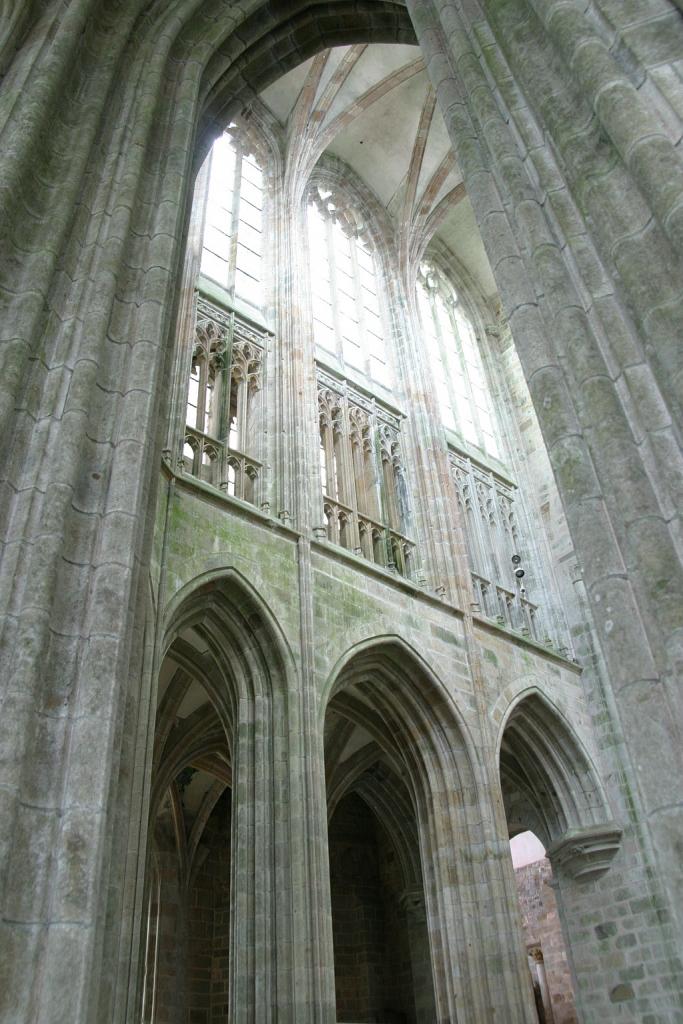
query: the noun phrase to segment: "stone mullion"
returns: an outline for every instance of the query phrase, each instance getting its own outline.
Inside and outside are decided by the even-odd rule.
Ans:
[[[325,455],[326,481],[326,495],[336,501],[338,497],[337,490],[336,470],[335,461],[335,451],[333,439],[333,429],[331,423],[325,420],[322,429],[322,438]]]
[[[360,552],[360,538],[357,513],[359,509],[352,441],[351,437],[349,413],[349,401],[347,398],[343,404],[341,421],[340,444],[342,455],[342,473],[344,480],[344,503],[354,511],[349,527],[350,537],[348,547],[356,553]]]
[[[467,184],[510,320],[577,548],[586,566],[592,605],[615,687],[620,691],[619,710],[633,758],[640,760],[639,749],[656,740],[646,738],[634,703],[647,703],[657,731],[679,716],[665,707],[651,681],[658,676],[638,607],[614,533],[614,527],[605,506],[597,473],[583,435],[564,374],[548,350],[544,326],[507,218],[496,201],[496,192],[451,65],[445,56],[437,58],[442,80],[436,84]],[[454,62],[463,69],[462,84],[468,87],[473,107],[483,113],[482,128],[485,135],[500,151],[494,162],[516,199],[515,205],[520,227],[546,283],[545,295],[556,300],[572,292],[560,254],[556,255],[533,190],[514,152],[514,144],[506,141],[507,134],[454,8],[450,5],[442,11]],[[640,789],[651,814],[665,802],[674,809],[662,812],[660,840],[667,844],[667,822],[675,815],[678,799],[673,792],[663,795],[659,780],[640,778]],[[589,333],[574,303],[569,301],[557,321],[557,330],[569,331],[568,354],[573,355],[577,329],[582,347],[577,354],[582,357]],[[681,777],[673,750],[666,770],[672,779]],[[590,380],[604,391],[605,377],[589,365]],[[632,623],[629,635],[613,630],[613,620]],[[612,473],[618,475],[618,457],[610,447],[606,455],[613,460]],[[660,557],[656,544],[650,546],[650,559]],[[614,426],[604,419],[598,424],[601,430]],[[583,396],[578,395],[584,414],[588,411]],[[664,610],[665,621],[677,605]],[[491,231],[494,222],[499,229],[494,238]],[[603,475],[611,474],[603,459]],[[619,406],[610,400],[609,410]],[[646,514],[641,523],[652,522]],[[617,481],[618,494],[624,481]]]
[[[248,403],[249,396],[248,389],[248,385],[245,374],[247,369],[237,378],[237,397],[236,401],[237,413],[237,427],[239,451],[245,454],[247,449]]]
[[[486,507],[486,490],[482,499],[479,492],[479,486],[483,486],[488,489],[487,475],[483,470],[476,471],[470,459],[468,460],[472,490],[473,510],[479,543],[479,548],[482,558],[482,565],[483,573],[491,582],[494,588],[493,596],[497,603],[497,594],[495,586],[501,582],[492,557],[494,541]]]
[[[470,508],[463,510],[466,524],[465,528],[469,534],[473,559],[472,570],[489,579],[491,583],[495,582],[491,577],[486,552],[485,540],[481,527],[481,517],[478,510],[478,498],[476,488],[476,480],[472,463],[470,459],[466,457],[467,475],[467,480],[470,492]]]
[[[235,289],[239,224],[239,210],[241,199],[241,177],[242,151],[240,146],[235,146],[235,161],[233,183],[231,221],[230,252],[228,267],[228,279],[225,288],[234,299]]]
[[[445,383],[448,393],[451,409],[456,419],[458,430],[460,426],[458,407],[455,397],[454,385],[452,375],[449,371],[451,363],[451,359],[448,346],[443,336],[442,326],[437,311],[436,301],[437,289],[429,289],[428,299],[434,327],[436,332],[437,344],[440,350],[441,360],[444,373],[446,379]]]
[[[363,443],[361,433],[359,429],[356,441],[352,437],[351,444],[351,450],[355,488],[356,502],[355,507],[360,514],[371,516],[368,505],[367,483],[363,455]]]
[[[328,263],[330,279],[330,293],[332,321],[336,341],[337,357],[341,365],[344,366],[343,338],[340,325],[336,263],[336,252],[333,237],[333,221],[325,215],[325,223],[328,254]]]
[[[468,365],[465,356],[459,329],[454,312],[454,308],[451,295],[448,305],[448,311],[453,341],[456,347],[457,354],[462,370],[462,376],[467,395],[469,410],[477,438],[477,442],[485,452],[482,440],[482,432],[479,419],[478,409],[476,405],[469,375]],[[483,373],[485,386],[489,387],[485,367]],[[475,344],[479,343],[475,335]]]
[[[343,396],[340,400],[337,417],[333,417],[332,424],[333,445],[337,474],[337,500],[348,507],[353,507],[352,494],[352,471],[349,465],[350,457],[350,445],[348,433],[348,400]]]
[[[349,247],[351,259],[354,294],[358,324],[359,339],[364,370],[367,376],[372,378],[366,330],[365,311],[362,296],[357,250],[357,238],[351,235]],[[375,267],[375,284],[377,288],[377,273]],[[373,264],[375,259],[373,254]]]

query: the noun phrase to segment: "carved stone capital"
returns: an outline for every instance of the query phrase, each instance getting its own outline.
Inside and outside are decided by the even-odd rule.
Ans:
[[[564,873],[578,881],[593,881],[607,871],[621,844],[622,829],[614,823],[608,824],[571,829],[548,847],[547,854],[555,871]]]

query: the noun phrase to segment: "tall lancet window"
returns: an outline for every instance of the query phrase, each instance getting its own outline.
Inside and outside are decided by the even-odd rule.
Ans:
[[[442,272],[429,263],[423,263],[418,281],[417,294],[423,330],[434,370],[435,380],[443,421],[446,427],[456,432],[468,443],[478,447],[491,456],[501,457],[497,427],[490,394],[474,329],[460,301],[456,289]]]
[[[263,239],[263,200],[264,190],[263,173],[259,165],[242,140],[225,133],[215,141],[209,157],[209,179],[201,260],[201,272],[231,294],[258,309],[263,305],[262,271]]]
[[[340,207],[339,201],[327,190],[319,188],[312,191],[308,211],[309,242],[315,342],[322,356],[331,356],[343,370],[358,371],[384,387],[391,387],[391,381],[386,352],[385,333],[380,294],[380,279],[375,252],[354,210]]]

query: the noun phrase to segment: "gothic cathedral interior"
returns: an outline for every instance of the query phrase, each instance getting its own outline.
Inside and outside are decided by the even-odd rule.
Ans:
[[[682,1024],[683,998],[683,0],[4,0],[0,5],[0,317],[1,529],[0,1022],[12,1024]]]

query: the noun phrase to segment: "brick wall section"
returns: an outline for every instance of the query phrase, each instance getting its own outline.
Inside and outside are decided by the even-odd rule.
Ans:
[[[552,1024],[578,1024],[571,976],[552,880],[552,871],[548,859],[543,859],[515,870],[516,882],[522,916],[526,947],[539,946],[543,955],[546,978],[551,999],[554,1020]]]

